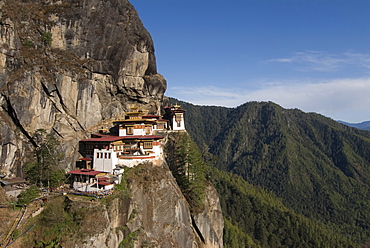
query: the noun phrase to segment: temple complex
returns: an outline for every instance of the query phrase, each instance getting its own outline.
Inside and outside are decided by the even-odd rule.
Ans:
[[[91,191],[110,190],[114,183],[120,183],[125,167],[133,167],[141,163],[149,162],[159,166],[163,158],[163,154],[162,141],[165,137],[156,134],[171,131],[185,131],[184,115],[184,111],[178,104],[170,107],[165,107],[165,116],[150,115],[144,110],[135,106],[131,108],[131,111],[126,113],[125,117],[121,119],[117,119],[112,121],[113,126],[108,130],[103,128],[99,133],[92,134],[90,138],[79,141],[79,151],[82,156],[78,164],[79,169],[74,170],[69,172],[73,179],[73,186],[75,190],[84,191]]]

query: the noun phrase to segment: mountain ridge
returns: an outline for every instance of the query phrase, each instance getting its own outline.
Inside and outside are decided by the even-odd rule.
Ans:
[[[338,122],[349,126],[364,130],[370,131],[370,121],[366,121],[359,123],[351,123],[338,120]]]
[[[183,102],[177,101],[183,108],[188,109],[186,128],[207,155],[214,158],[214,167],[242,176],[247,182],[272,192],[281,199],[286,206],[307,217],[322,221],[329,225],[334,225],[340,228],[343,235],[348,235],[356,238],[358,242],[365,243],[369,241],[369,227],[366,223],[370,221],[368,213],[370,209],[367,202],[369,198],[370,156],[370,132],[344,125],[324,116],[314,113],[305,113],[297,109],[285,109],[272,102],[249,102],[235,108],[198,106]],[[204,130],[211,130],[208,134],[199,135]]]

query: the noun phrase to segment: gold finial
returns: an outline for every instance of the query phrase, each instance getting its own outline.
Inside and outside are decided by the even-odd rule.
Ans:
[[[176,108],[180,108],[182,106],[178,105],[177,101],[176,104],[172,107]]]

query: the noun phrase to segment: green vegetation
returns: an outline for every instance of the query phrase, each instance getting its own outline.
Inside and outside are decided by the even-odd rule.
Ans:
[[[39,189],[36,185],[31,185],[30,188],[26,190],[21,192],[18,196],[18,200],[17,203],[21,205],[26,205],[32,202],[35,198],[39,197],[40,190]]]
[[[276,196],[248,183],[239,176],[212,168],[208,174],[220,195],[220,201],[225,220],[224,239],[225,247],[308,247],[359,247],[349,238],[340,234],[339,229],[333,226],[329,227],[321,222],[310,219],[296,213],[284,205]]]
[[[65,174],[64,170],[60,169],[60,161],[63,159],[64,155],[58,152],[58,147],[60,144],[56,137],[50,134],[46,134],[46,130],[39,129],[34,133],[33,138],[38,147],[34,148],[32,161],[26,164],[23,169],[26,175],[28,180],[32,183],[37,184],[41,187],[47,186],[48,187],[56,187],[65,181]]]
[[[12,238],[13,240],[17,239],[20,235],[21,234],[19,230],[20,229],[15,229],[12,234]]]
[[[167,160],[172,173],[174,176],[184,195],[191,207],[191,212],[199,212],[203,207],[203,202],[206,184],[205,173],[205,163],[199,150],[196,144],[195,144],[187,133],[177,133],[169,134],[170,141],[167,143],[166,150]]]
[[[115,188],[115,192],[119,192],[116,194],[121,193],[118,195],[122,194],[123,196],[130,197],[130,192],[127,181],[128,180],[127,171],[131,169],[132,168],[125,168],[125,172],[122,176],[122,178],[120,184],[115,185],[114,190]]]
[[[43,33],[42,40],[45,46],[51,46],[52,40],[52,36],[51,32],[44,31],[46,32]]]
[[[28,236],[28,239],[25,244],[29,247],[70,247],[66,244],[74,244],[79,241],[83,240],[87,236],[92,235],[102,230],[106,223],[103,214],[104,208],[101,207],[99,203],[91,203],[88,201],[79,201],[76,203],[72,201],[67,197],[60,196],[50,200],[41,213],[37,218],[36,225],[30,232]],[[81,199],[86,199],[86,197],[81,197]],[[99,222],[99,226],[95,224]]]
[[[183,102],[177,101],[183,108],[188,110],[185,117],[187,129],[202,151],[212,162],[215,167],[239,175],[246,181],[267,191],[272,193],[281,199],[285,206],[296,213],[323,224],[330,229],[335,230],[343,237],[349,237],[358,244],[365,244],[370,241],[370,200],[370,132],[348,127],[321,115],[313,113],[305,113],[296,109],[288,110],[270,102],[252,102],[244,104],[236,108],[197,106]],[[235,226],[234,218],[241,218],[232,215],[230,220]],[[232,209],[230,205],[228,212]]]
[[[236,225],[232,224],[233,223],[226,218],[224,220],[224,238],[223,236],[224,242],[224,247],[227,248],[237,248],[241,247],[250,248],[260,248],[261,246],[256,244],[250,236],[244,232]]]
[[[34,47],[34,43],[30,40],[29,39],[25,39],[22,44],[26,47],[30,48]]]
[[[40,215],[36,227],[32,231],[29,242],[30,247],[58,247],[57,245],[61,243],[66,237],[71,237],[69,234],[78,230],[78,226],[77,222],[73,222],[74,216],[65,211],[66,203],[64,197],[58,197],[50,202],[45,208]]]
[[[120,243],[118,247],[119,248],[132,248],[134,247],[134,243],[140,231],[140,229],[137,230],[132,232],[127,235]]]

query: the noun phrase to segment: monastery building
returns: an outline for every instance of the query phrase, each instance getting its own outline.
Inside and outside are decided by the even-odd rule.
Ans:
[[[184,111],[178,104],[171,107],[165,107],[165,116],[152,115],[148,115],[147,112],[137,107],[132,107],[130,112],[126,113],[125,118],[112,121],[113,126],[109,131],[105,129],[98,133],[92,134],[91,138],[81,140],[79,144],[80,153],[83,157],[78,164],[80,168],[69,172],[73,180],[73,189],[80,191],[95,191],[108,190],[112,189],[115,183],[120,183],[122,175],[125,167],[133,167],[141,163],[148,162],[155,164],[160,165],[163,155],[162,141],[164,137],[156,134],[171,131],[185,131],[184,116]]]

